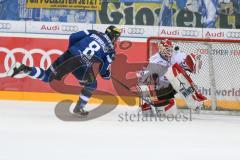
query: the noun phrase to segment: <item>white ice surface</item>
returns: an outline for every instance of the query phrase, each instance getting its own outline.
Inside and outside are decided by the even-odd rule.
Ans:
[[[181,122],[159,122],[125,122],[120,122],[119,114],[127,112],[130,113],[137,113],[137,108],[124,107],[120,106],[113,111],[104,116],[94,120],[83,122],[66,122],[59,119],[55,116],[54,111],[56,103],[38,102],[6,101],[0,101],[0,160],[96,160],[100,159],[107,160],[123,160],[127,159],[136,160],[228,160],[240,160],[240,117],[235,116],[203,115],[194,115],[193,121]]]

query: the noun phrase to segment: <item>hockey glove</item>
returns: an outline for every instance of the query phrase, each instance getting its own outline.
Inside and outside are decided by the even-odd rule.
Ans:
[[[185,60],[184,63],[180,64],[181,67],[187,71],[188,71],[194,74],[199,73],[200,68],[201,70],[202,64],[201,55],[190,53],[192,54],[187,55]]]
[[[105,74],[101,75],[102,78],[106,80],[109,80],[111,77],[111,71],[110,70],[106,70]]]

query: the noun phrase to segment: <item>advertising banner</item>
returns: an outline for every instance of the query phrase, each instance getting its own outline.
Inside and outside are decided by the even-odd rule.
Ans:
[[[85,10],[77,9],[69,9],[59,8],[55,9],[49,8],[50,9],[43,8],[45,9],[39,8],[26,8],[26,0],[9,0],[5,1],[5,0],[4,1],[0,3],[0,20],[4,20],[25,21],[34,21],[55,22],[59,22],[80,23],[95,23],[96,21],[96,10],[89,10],[83,9]]]
[[[218,39],[222,39],[235,40],[239,40],[240,38],[240,31],[237,29],[203,29],[203,34],[202,32],[203,38]]]
[[[23,74],[21,74],[14,78],[8,77],[6,73],[10,68],[12,64],[18,62],[26,64],[30,66],[35,66],[40,67],[44,69],[48,68],[55,59],[61,55],[67,50],[68,46],[68,38],[66,35],[66,39],[60,39],[46,38],[49,36],[45,36],[45,38],[41,38],[33,37],[35,38],[8,37],[0,36],[0,59],[3,63],[0,64],[0,91],[13,91],[36,92],[58,92],[48,84],[41,81],[30,78]],[[146,43],[142,42],[126,42],[127,46],[124,41],[122,44],[118,43],[116,47],[117,53],[117,59],[112,66],[112,70],[116,78],[120,79],[125,83],[128,79],[123,79],[127,74],[130,68],[132,68],[136,71],[143,67],[141,63],[138,69],[131,67],[131,64],[142,62],[142,63],[146,63],[147,59],[146,48],[147,50]],[[97,76],[98,82],[98,90],[107,92],[114,95],[121,95],[125,96],[130,95],[129,91],[125,90],[119,90],[120,87],[116,87],[115,82],[103,80],[100,76]],[[67,77],[66,82],[71,85],[80,86],[80,85],[76,78],[71,75]],[[136,79],[129,83],[131,85],[136,84]],[[119,66],[121,66],[122,70],[119,70]]]
[[[159,25],[160,21],[159,17],[161,4],[159,3],[115,3],[103,2],[102,5],[102,10],[98,12],[97,11],[97,16],[96,23],[99,24],[111,24],[130,25]]]
[[[234,13],[225,14],[225,12],[210,13],[211,15],[215,15],[216,19],[214,19],[211,26],[204,26],[203,21],[207,16],[202,14],[204,13],[204,8],[196,8],[196,11],[191,11],[190,9],[186,9],[186,1],[177,1],[170,5],[169,4],[163,5],[162,2],[158,3],[153,3],[141,2],[137,3],[129,2],[125,3],[115,2],[102,2],[102,10],[97,12],[97,19],[96,23],[101,24],[111,24],[134,25],[144,25],[165,26],[186,27],[209,28],[239,28],[239,22],[238,20],[240,16],[239,8],[239,4],[234,5],[235,8]],[[199,10],[203,10],[202,12],[198,11]]]
[[[146,26],[140,25],[136,26],[130,25],[115,25],[116,27],[121,28],[121,37],[130,38],[145,38],[153,36],[155,36],[159,35],[160,27],[156,26]],[[105,24],[93,24],[93,29],[98,30],[104,32],[105,30],[109,25]]]
[[[202,28],[198,28],[182,27],[160,27],[157,35],[160,37],[174,37],[181,38],[179,37],[184,38],[202,38]]]
[[[202,28],[180,27],[154,26],[150,26],[138,25],[135,26],[131,25],[114,25],[122,29],[122,33],[121,37],[130,38],[140,38],[137,40],[141,41],[149,37],[168,37],[189,38],[193,38],[222,39],[235,40],[239,40],[240,36],[240,31],[237,29],[220,29]],[[93,29],[104,32],[109,25],[110,24],[99,24],[77,23],[72,23],[50,22],[46,22],[24,21],[10,21],[0,20],[0,32],[5,32],[20,33],[55,34],[69,35],[72,33],[80,31],[86,29]]]
[[[2,22],[0,19],[0,32],[22,32],[22,33],[26,32],[25,27],[25,22],[21,21],[6,21],[2,20]]]
[[[48,22],[39,22],[27,21],[26,24],[26,32],[31,33],[54,34],[66,34],[68,35],[72,33],[80,31],[86,29],[92,29],[92,25],[91,24],[79,23],[66,23]]]
[[[148,2],[150,3],[155,2],[153,3],[159,2],[159,3],[163,1],[164,0],[118,0],[121,2],[138,2],[142,3],[143,2]]]
[[[61,8],[70,9],[77,9],[94,10],[100,10],[101,8],[101,1],[99,0],[84,1],[80,0],[61,0],[57,1],[41,0],[27,0],[26,3],[26,8],[56,8],[63,9]]]

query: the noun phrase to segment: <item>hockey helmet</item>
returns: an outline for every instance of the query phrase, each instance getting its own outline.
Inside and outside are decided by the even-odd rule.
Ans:
[[[121,34],[121,30],[120,29],[116,27],[111,25],[112,26],[107,27],[106,32],[105,30],[105,34],[109,35],[108,36],[112,41],[113,42],[117,40],[120,36]]]
[[[171,41],[167,39],[163,39],[165,40],[161,40],[158,44],[158,49],[159,53],[162,57],[163,58],[168,61],[170,61],[173,53],[173,45],[172,41]]]

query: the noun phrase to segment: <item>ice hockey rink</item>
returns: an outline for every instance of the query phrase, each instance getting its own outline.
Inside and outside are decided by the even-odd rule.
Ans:
[[[227,159],[236,160],[240,158],[239,152],[240,146],[240,116],[221,115],[197,114],[192,115],[192,121],[179,122],[175,121],[136,121],[134,122],[121,119],[119,115],[126,113],[135,113],[139,110],[135,107],[119,106],[107,114],[99,118],[87,121],[64,121],[59,119],[55,113],[56,102],[9,101],[5,100],[0,100],[0,160],[32,160],[55,159],[61,160],[72,159],[94,160],[98,159],[121,160],[128,159],[145,160],[150,159],[154,160],[159,159],[169,159],[174,160],[178,159],[211,160],[209,159],[223,160]],[[93,109],[94,105],[89,104],[87,107]]]

